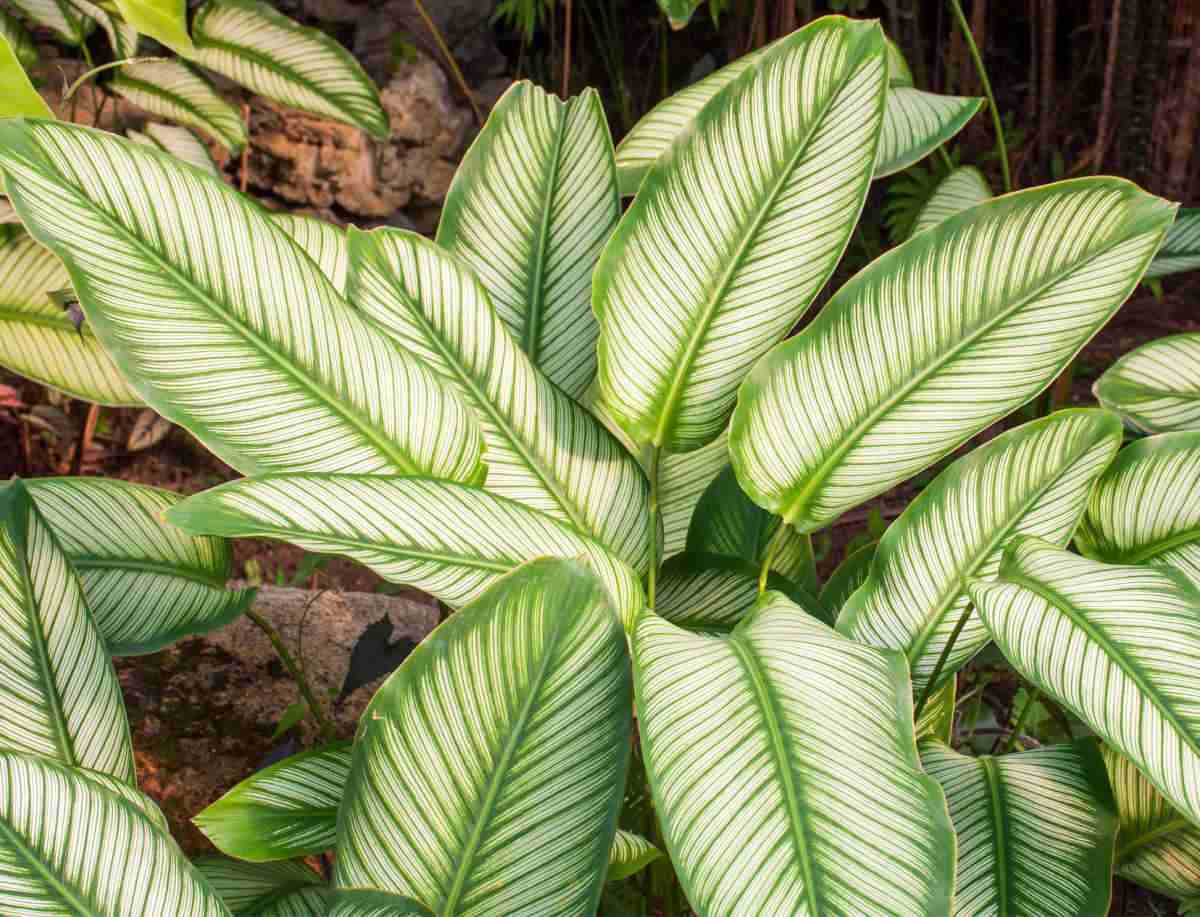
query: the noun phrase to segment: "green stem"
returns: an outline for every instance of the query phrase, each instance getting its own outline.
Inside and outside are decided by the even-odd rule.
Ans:
[[[647,584],[647,595],[648,605],[652,610],[655,606],[658,562],[658,534],[660,513],[659,506],[659,467],[662,447],[653,446],[650,451],[647,466],[647,474],[649,481],[649,509],[648,516],[649,550],[649,566]]]
[[[948,172],[952,172],[954,169],[954,165],[946,150],[944,145],[939,145],[937,150]]]
[[[305,675],[284,643],[279,633],[270,621],[250,607],[246,609],[245,614],[268,638],[283,664],[295,681],[321,731],[323,739],[328,742],[332,741],[336,738],[334,726],[319,703]]]
[[[787,535],[788,525],[781,521],[764,552],[758,580],[758,594],[761,595],[765,592],[774,560]]]
[[[1027,719],[1040,696],[1040,689],[1035,688],[1028,693],[1024,704],[1018,716],[1011,732],[1004,743],[1003,752],[1011,751],[1024,726]],[[998,737],[996,745],[1001,745],[1001,739]],[[995,747],[992,752],[995,753]]]
[[[959,636],[968,620],[973,609],[973,603],[968,603],[955,625],[942,651],[914,709],[914,723],[918,720],[936,685],[938,679]]]
[[[1013,190],[1006,143],[1003,128],[988,74],[959,0],[948,0],[966,42],[986,95],[996,135],[997,148],[1001,161],[1004,189],[1006,193]]]

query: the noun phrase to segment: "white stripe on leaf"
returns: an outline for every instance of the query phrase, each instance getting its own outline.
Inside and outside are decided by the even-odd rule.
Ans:
[[[936,187],[917,215],[911,234],[915,235],[928,229],[965,210],[984,202],[992,197],[992,191],[982,173],[975,166],[962,166],[948,174]]]
[[[220,173],[208,149],[190,128],[171,126],[153,122],[147,124],[142,131],[128,130],[126,132],[130,139],[147,146],[159,149],[212,175],[220,177]]]
[[[1146,272],[1146,278],[1154,278],[1186,271],[1200,270],[1200,208],[1186,208],[1179,211],[1160,248]]]
[[[1122,357],[1107,370],[1094,385],[1093,392],[1102,404],[1128,418],[1137,426],[1149,432],[1200,431],[1200,333],[1186,333],[1159,338],[1141,346]]]
[[[114,92],[141,108],[160,117],[203,130],[234,154],[247,143],[247,129],[237,108],[220,96],[206,78],[180,60],[155,60],[126,64],[115,74],[110,84]]]
[[[298,862],[284,862],[264,864],[243,862],[225,857],[210,855],[195,859],[194,865],[232,914],[239,917],[326,917],[333,902],[333,892],[313,869]]]

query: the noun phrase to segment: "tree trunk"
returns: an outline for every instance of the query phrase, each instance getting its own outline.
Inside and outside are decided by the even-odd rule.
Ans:
[[[1040,58],[1039,77],[1039,88],[1038,149],[1043,167],[1049,164],[1051,157],[1050,151],[1053,147],[1054,109],[1056,102],[1056,74],[1055,70],[1056,38],[1055,26],[1057,14],[1056,0],[1040,0],[1041,26],[1039,41]]]
[[[1180,199],[1187,194],[1190,175],[1190,165],[1194,150],[1198,123],[1200,123],[1200,23],[1194,20],[1192,24],[1190,49],[1184,77],[1180,106],[1168,150],[1168,166],[1164,192],[1173,199]]]

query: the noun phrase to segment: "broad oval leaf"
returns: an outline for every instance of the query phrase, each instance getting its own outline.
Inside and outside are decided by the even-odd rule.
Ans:
[[[595,915],[625,784],[633,700],[625,638],[599,584],[585,569],[569,561],[543,559],[526,564],[445,622],[415,650],[381,688],[361,718],[350,781],[338,819],[337,887],[372,887],[413,898],[440,913],[524,913],[553,901],[555,915]]]
[[[838,617],[838,631],[861,642],[902,652],[909,663],[915,692],[920,696],[968,607],[967,582],[995,578],[1006,545],[1016,535],[1032,535],[1065,546],[1086,507],[1093,484],[1115,456],[1121,441],[1120,419],[1102,409],[1065,410],[1008,431],[949,466],[915,498],[881,538],[866,583],[849,598]],[[964,666],[988,641],[987,630],[977,615],[971,614],[958,633],[935,688]]]
[[[188,56],[194,49],[187,29],[187,0],[113,0],[122,18],[139,33],[153,38],[181,55]]]
[[[333,902],[333,892],[313,869],[298,862],[250,863],[221,856],[205,856],[197,859],[194,864],[234,917],[326,917]]]
[[[49,293],[70,287],[69,275],[57,257],[30,237],[22,234],[0,245],[0,364],[16,373],[81,399],[100,404],[135,406],[143,402],[102,347],[86,322],[77,330],[68,313],[50,299]]]
[[[94,28],[95,24],[90,18],[80,12],[70,0],[12,0],[12,5],[28,20],[53,32],[56,39],[68,45],[75,46],[81,44]]]
[[[629,831],[617,830],[610,851],[608,871],[606,877],[607,882],[619,881],[635,874],[662,857],[662,852],[644,837]]]
[[[254,598],[254,589],[226,589],[232,566],[232,551],[225,539],[189,535],[164,522],[163,515],[183,498],[167,491],[114,479],[58,477],[27,481],[28,491],[79,576],[91,615],[111,654],[132,655],[153,652],[184,637],[217,629],[242,614]]]
[[[879,178],[899,172],[928,155],[959,132],[979,110],[984,102],[983,98],[940,95],[911,87],[893,85],[889,87],[880,136],[874,177]]]
[[[1200,457],[1200,432],[1158,435],[1140,440],[1124,448],[1097,483],[1074,541],[1083,555],[1110,563],[1163,565],[1176,569],[1200,589]]]
[[[917,215],[912,231],[913,236],[939,224],[961,212],[992,198],[991,188],[981,172],[975,166],[962,166],[949,173],[936,187]]]
[[[348,741],[292,755],[251,775],[193,818],[194,822],[220,851],[238,859],[259,863],[320,853],[332,849],[336,842],[336,814],[350,770],[352,747]]]
[[[741,485],[754,500],[803,531],[813,530],[929,466],[1048,386],[1132,291],[1171,217],[1173,206],[1118,178],[1079,179],[1003,196],[959,214],[885,254],[847,283],[804,331],[762,359],[742,386],[730,433],[730,453]]]
[[[271,217],[318,266],[326,277],[341,294],[345,295],[349,258],[348,238],[345,230],[325,220],[286,212],[272,213]]]
[[[0,35],[6,40],[15,54],[20,65],[27,70],[34,66],[38,59],[37,47],[30,34],[17,18],[6,10],[0,10]]]
[[[829,609],[836,619],[843,607],[855,591],[866,582],[869,575],[873,558],[878,546],[878,542],[872,542],[854,550],[843,559],[828,577],[821,588],[818,597],[822,605]]]
[[[134,763],[128,723],[116,674],[88,609],[79,580],[46,520],[41,516],[23,483],[16,480],[0,487],[0,748],[44,756],[69,765],[109,774],[131,784],[134,779]]]
[[[615,554],[638,569],[645,569],[650,551],[648,529],[649,485],[637,462],[591,414],[552,385],[518,347],[489,303],[486,292],[469,270],[433,242],[401,230],[378,230],[368,233],[350,229],[349,299],[408,355],[423,362],[472,406],[483,432],[488,489],[554,517],[609,547]]]
[[[73,914],[109,917],[144,917],[148,915],[186,915],[190,917],[231,917],[228,910],[171,838],[129,803],[72,768],[45,759],[0,751],[0,912],[7,914]]]
[[[907,675],[901,658],[847,641],[775,592],[767,592],[754,612],[728,637],[692,635],[647,610],[638,617],[632,640],[639,731],[645,763],[668,851],[693,909],[706,915],[810,913],[949,915],[954,871],[954,839],[941,789],[921,772],[914,742]]]
[[[1154,278],[1182,272],[1200,269],[1200,208],[1186,208],[1178,211],[1174,222],[1168,231],[1160,248],[1146,272],[1146,278]]]
[[[1156,339],[1123,356],[1106,371],[1094,385],[1093,392],[1102,404],[1128,418],[1139,427],[1149,432],[1200,431],[1200,333],[1186,333]]]
[[[698,501],[715,477],[728,463],[727,437],[723,431],[713,442],[694,451],[684,453],[662,452],[658,467],[659,512],[663,527],[663,557],[670,557],[684,550],[691,519]]]
[[[342,554],[363,563],[389,581],[414,585],[457,608],[476,599],[499,578],[530,559],[545,556],[585,558],[610,591],[612,605],[628,623],[646,601],[635,573],[596,542],[534,510],[476,488],[424,478],[324,475],[288,475],[243,479],[195,495],[167,513],[167,520],[191,532],[239,537],[262,537],[285,540],[313,552]]]
[[[501,98],[458,169],[445,199],[436,241],[457,255],[479,276],[499,316],[535,366],[572,398],[581,400],[595,376],[598,326],[591,308],[591,280],[600,252],[616,225],[620,211],[611,138],[600,97],[592,88],[564,103],[528,81],[516,82]]]
[[[337,293],[315,265],[263,211],[223,183],[162,154],[101,132],[62,122],[0,122],[0,156],[9,194],[31,234],[63,259],[91,327],[145,400],[167,419],[190,430],[218,456],[247,474],[273,470],[429,474],[467,482],[481,477],[479,432],[468,407],[414,361],[406,360]]]
[[[224,147],[236,154],[248,141],[246,126],[237,108],[220,96],[209,81],[181,60],[149,60],[123,65],[109,84],[114,92],[148,112],[175,122],[205,131]]]
[[[165,152],[214,176],[220,176],[219,171],[207,147],[190,128],[173,126],[156,123],[148,123],[142,131],[127,130],[127,136],[133,141]]]
[[[593,306],[600,324],[598,375],[601,397],[608,410],[634,440],[675,451],[690,451],[716,439],[732,411],[737,385],[756,358],[795,324],[834,268],[845,247],[869,187],[884,99],[886,65],[879,26],[831,17],[816,22],[780,41],[701,109],[692,126],[655,164],[602,254],[593,283]]]
[[[370,889],[344,889],[336,892],[333,909],[329,911],[328,917],[428,917],[432,913],[420,903],[404,897]]]
[[[958,871],[955,892],[955,914],[1003,917],[1093,917],[1108,913],[1117,816],[1104,765],[1095,741],[1088,740],[1000,756],[969,757],[955,752],[941,742],[926,740],[919,746],[924,770],[943,786],[958,841]]]
[[[190,59],[266,97],[291,107],[354,125],[382,142],[390,136],[390,122],[380,103],[379,91],[351,54],[323,31],[302,26],[259,0],[209,0],[200,9],[193,22],[192,37],[195,50]]]
[[[1120,823],[1113,865],[1119,875],[1144,887],[1175,898],[1200,897],[1200,829],[1170,806],[1129,760],[1105,746],[1103,753],[1112,792],[1116,802]]]
[[[997,582],[970,584],[969,592],[996,643],[1014,668],[1027,680],[1084,720],[1102,739],[1129,758],[1174,806],[1200,825],[1200,713],[1195,702],[1192,672],[1200,659],[1200,591],[1171,569],[1101,564],[1031,538],[1019,538],[1008,548]]]
[[[10,43],[8,34],[0,33],[0,104],[0,117],[40,117],[53,118],[54,114],[42,97],[33,86],[18,55],[18,47]]]

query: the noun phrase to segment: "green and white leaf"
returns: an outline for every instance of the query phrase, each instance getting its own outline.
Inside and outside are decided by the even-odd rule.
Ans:
[[[1185,208],[1178,211],[1174,222],[1168,231],[1162,245],[1144,275],[1149,279],[1187,271],[1200,270],[1200,208]]]
[[[885,45],[887,56],[889,86],[897,87],[914,86],[914,81],[911,70],[900,48],[893,39],[885,36]]]
[[[333,902],[333,892],[316,872],[299,862],[251,863],[216,855],[197,858],[194,864],[234,917],[326,917]]]
[[[9,44],[16,56],[19,64],[26,70],[30,69],[36,64],[38,59],[37,46],[29,32],[18,19],[6,10],[0,10],[0,34]]]
[[[110,774],[132,785],[135,772],[129,728],[117,677],[86,604],[80,583],[67,557],[21,481],[14,480],[0,487],[0,748],[52,758],[67,765]]]
[[[654,166],[603,252],[593,281],[593,306],[601,328],[597,369],[602,401],[635,442],[688,452],[714,440],[726,425],[740,380],[757,358],[799,320],[841,256],[869,187],[884,99],[885,69],[882,35],[877,25],[827,17],[781,40],[700,112],[689,131]]]
[[[170,827],[165,815],[155,802],[148,796],[137,789],[128,782],[108,774],[76,767],[72,769],[72,773],[81,777],[120,798],[138,811],[158,829],[169,835]]]
[[[1176,898],[1200,897],[1200,829],[1174,809],[1128,759],[1105,746],[1103,754],[1120,821],[1114,861],[1115,870],[1119,875],[1148,889]]]
[[[114,12],[88,0],[68,0],[79,12],[99,25],[105,32],[114,60],[122,60],[137,56],[138,32],[136,28]],[[116,0],[118,4],[127,3],[129,0]]]
[[[651,863],[662,857],[662,852],[649,841],[640,835],[624,830],[617,830],[613,842],[609,857],[609,863],[606,881],[619,881],[639,872]]]
[[[420,903],[404,897],[368,889],[346,889],[336,892],[333,909],[329,912],[328,917],[427,917],[432,913]]]
[[[339,293],[345,296],[349,257],[347,233],[344,229],[321,219],[284,212],[270,214],[272,218],[317,265]]]
[[[962,166],[949,173],[938,185],[918,213],[912,231],[913,236],[939,224],[961,212],[992,198],[992,190],[981,172],[975,166]]]
[[[423,473],[467,482],[481,479],[481,439],[470,409],[424,367],[401,356],[326,280],[318,268],[262,210],[225,184],[163,154],[95,130],[57,122],[0,122],[0,159],[10,197],[31,234],[64,261],[91,328],[149,405],[165,418],[193,432],[216,455],[245,474],[277,470],[388,474]]]
[[[562,393],[539,372],[509,334],[479,282],[461,262],[428,239],[400,230],[377,230],[368,234],[351,228],[348,297],[360,311],[398,345],[403,356],[420,360],[473,408],[483,433],[488,490],[541,511],[600,541],[637,570],[645,569],[651,551],[647,526],[649,485],[636,460],[585,408]]]
[[[541,513],[478,488],[424,478],[327,475],[288,475],[243,479],[197,494],[167,512],[168,521],[190,532],[238,537],[260,537],[284,540],[313,552],[342,554],[364,564],[389,581],[413,585],[456,608],[476,600],[503,575],[536,557],[584,558],[609,589],[612,603],[624,621],[630,622],[646,601],[635,573],[597,543]]]
[[[303,26],[258,0],[209,0],[197,12],[191,32],[195,50],[190,59],[265,97],[285,105],[359,127],[382,142],[390,138],[390,122],[381,105],[378,89],[349,52],[323,31]]]
[[[149,915],[187,915],[191,917],[229,917],[229,911],[167,833],[160,830],[135,807],[75,769],[47,759],[1,751],[0,756],[0,912],[7,914],[65,914],[111,917],[145,917]]]
[[[594,915],[607,869],[625,783],[633,697],[625,638],[597,580],[571,561],[543,559],[526,564],[438,627],[383,685],[361,718],[349,787],[339,813],[336,881],[338,888],[369,887],[410,897],[443,914],[538,912],[551,902],[554,915]]]
[[[1019,538],[1008,549],[997,582],[973,584],[968,589],[995,642],[1013,667],[1028,681],[1085,721],[1099,737],[1130,759],[1173,806],[1200,825],[1200,717],[1191,674],[1200,659],[1200,592],[1171,568],[1101,564],[1031,538]]]
[[[957,699],[957,680],[952,678],[948,680],[937,690],[930,695],[914,724],[914,731],[918,741],[924,737],[933,737],[939,741],[948,743],[952,741]]]
[[[1074,541],[1082,554],[1097,560],[1120,564],[1148,564],[1174,568],[1200,589],[1200,466],[1200,432],[1165,434],[1141,439],[1124,448],[1097,483]]]
[[[113,0],[123,20],[139,33],[144,34],[165,45],[180,55],[189,56],[194,50],[188,33],[186,0]]]
[[[54,33],[57,40],[72,46],[81,44],[94,27],[95,23],[79,11],[70,0],[12,0],[12,5],[25,19]]]
[[[127,130],[126,135],[135,142],[163,151],[211,175],[219,177],[220,173],[207,147],[191,129],[151,122],[146,124],[143,131]]]
[[[337,811],[350,771],[352,748],[348,741],[292,755],[251,775],[195,816],[193,821],[218,849],[232,857],[258,863],[315,854],[333,849],[336,842],[336,823]]]
[[[536,367],[571,397],[581,400],[595,376],[598,326],[591,307],[591,277],[603,247],[616,225],[620,213],[611,136],[599,95],[592,88],[565,103],[526,80],[514,83],[497,103],[480,134],[466,154],[447,193],[436,241],[460,257],[478,275],[502,321]]]
[[[716,476],[728,463],[727,437],[724,431],[711,443],[691,452],[679,453],[665,451],[661,454],[658,470],[659,510],[664,532],[663,557],[669,557],[684,550],[691,519],[699,499]]]
[[[814,594],[819,590],[811,539],[789,528],[779,536],[780,520],[764,511],[750,500],[739,487],[731,467],[726,465],[706,489],[698,501],[689,526],[686,549],[690,553],[722,555],[743,560],[757,568],[761,567],[768,549],[772,550],[772,570]],[[771,546],[777,536],[778,543]]]
[[[226,589],[232,570],[232,551],[225,539],[190,535],[164,521],[164,514],[182,500],[179,494],[115,479],[57,477],[26,482],[30,494],[78,574],[91,615],[111,654],[132,655],[153,652],[187,636],[207,632],[229,623],[244,612],[254,598],[254,589]]]
[[[42,117],[53,118],[54,114],[45,101],[32,84],[18,55],[18,47],[11,44],[7,35],[0,33],[0,90],[3,94],[0,98],[0,117]]]
[[[941,742],[926,740],[919,745],[924,770],[943,786],[958,841],[958,871],[955,892],[955,914],[1007,917],[1092,917],[1108,913],[1117,815],[1100,753],[1093,739],[1000,756],[969,757],[955,752]]]
[[[113,91],[151,114],[204,131],[225,148],[236,154],[247,142],[247,129],[237,108],[220,96],[210,82],[193,68],[179,60],[153,60],[127,64],[119,69],[110,82]]]
[[[984,102],[982,98],[941,95],[895,84],[889,87],[879,143],[874,177],[879,178],[899,172],[925,157],[958,133],[979,110]]]
[[[949,466],[909,504],[880,540],[866,583],[849,598],[838,617],[838,631],[862,643],[900,651],[907,659],[917,695],[924,690],[952,634],[968,608],[967,583],[995,578],[1006,545],[1014,536],[1033,535],[1059,545],[1068,543],[1086,506],[1093,485],[1118,451],[1122,433],[1119,418],[1103,410],[1076,409],[1057,413],[1006,432]],[[989,642],[988,632],[979,616],[971,613],[955,640],[935,688],[951,677]]]
[[[1200,431],[1200,332],[1163,337],[1145,344],[1122,357],[1107,370],[1094,385],[1093,392],[1102,404],[1128,418],[1137,426],[1149,432]]]
[[[694,635],[645,610],[638,619],[632,639],[639,731],[645,763],[668,851],[693,910],[704,915],[825,913],[949,915],[955,862],[954,839],[941,789],[921,772],[914,743],[907,673],[900,657],[846,640],[777,593],[767,591],[757,608],[727,637]]]
[[[1173,206],[1120,179],[1088,177],[999,197],[955,216],[883,255],[847,283],[803,332],[772,350],[754,369],[741,388],[730,434],[730,451],[740,484],[756,502],[806,532],[819,527],[929,466],[1048,386],[1132,291],[1171,218]]]
[[[18,374],[87,401],[109,405],[139,406],[141,400],[96,338],[92,330],[86,323],[77,330],[66,312],[51,300],[48,293],[70,287],[69,275],[57,256],[23,233],[0,245],[0,365]]]
[[[819,600],[836,618],[852,594],[865,583],[869,575],[873,558],[878,546],[878,542],[872,542],[857,549],[843,559],[825,581],[818,594]]]

